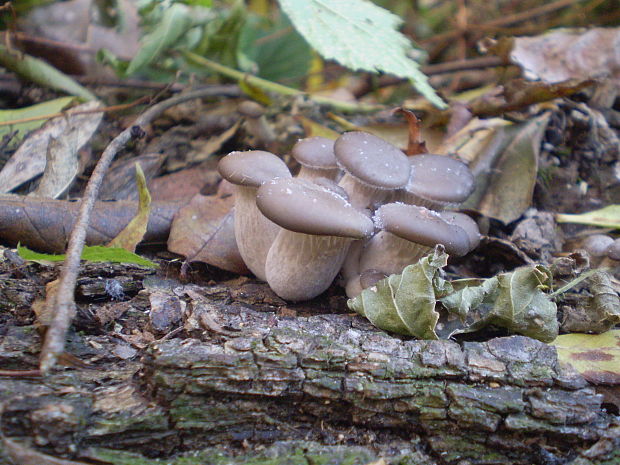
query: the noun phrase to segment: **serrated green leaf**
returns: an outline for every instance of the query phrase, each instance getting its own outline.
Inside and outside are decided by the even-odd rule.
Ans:
[[[396,29],[402,22],[399,17],[380,7],[366,0],[341,0],[337,1],[321,0],[279,0],[281,8],[289,17],[295,27],[314,49],[327,59],[332,59],[351,69],[386,73],[409,79],[419,92],[440,108],[446,108],[445,104],[429,84],[426,76],[419,69],[419,64],[409,57],[416,52],[409,40]]]
[[[13,110],[0,110],[0,123],[3,123],[30,118],[43,117],[47,115],[51,115],[59,112],[74,101],[74,97],[62,97],[37,104],[31,106]],[[42,126],[48,119],[39,119],[37,120],[0,126],[0,138],[13,131],[18,131],[13,140],[18,142],[29,132]]]
[[[556,214],[556,221],[560,223],[573,223],[596,226],[607,228],[620,229],[620,205],[616,204],[612,204],[601,209],[588,212],[581,214]]]
[[[133,253],[121,248],[113,248],[102,246],[85,246],[80,259],[93,262],[105,262],[134,264],[151,268],[156,268],[158,265]],[[65,254],[52,254],[38,253],[18,244],[17,249],[19,256],[25,260],[41,263],[57,262],[65,260]]]
[[[59,90],[86,100],[96,100],[96,96],[70,77],[66,75],[44,61],[22,53],[9,52],[6,47],[0,45],[0,65],[1,65],[14,72],[24,79],[29,80],[42,86],[57,90]]]
[[[175,3],[166,9],[160,22],[152,32],[144,36],[141,40],[141,47],[135,56],[129,64],[126,71],[126,75],[130,75],[140,70],[160,57],[162,53],[168,49],[186,32],[192,27],[193,23],[189,8],[182,4]]]

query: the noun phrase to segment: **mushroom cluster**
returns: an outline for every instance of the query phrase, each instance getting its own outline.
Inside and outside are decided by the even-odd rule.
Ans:
[[[407,157],[401,150],[379,137],[364,132],[356,131],[343,134],[335,142],[319,136],[301,140],[292,148],[292,155],[302,167],[295,178],[279,157],[264,151],[232,152],[220,161],[219,170],[224,179],[236,185],[235,212],[235,236],[241,256],[248,267],[258,278],[265,281],[283,299],[292,301],[309,300],[325,291],[341,271],[347,295],[353,297],[387,275],[398,273],[428,253],[438,244],[442,244],[450,255],[463,256],[478,245],[479,233],[476,223],[465,214],[444,210],[465,201],[474,188],[473,176],[464,163],[448,156],[427,154]]]

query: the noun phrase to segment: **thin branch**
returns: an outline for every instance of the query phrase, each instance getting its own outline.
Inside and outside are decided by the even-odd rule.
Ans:
[[[542,15],[551,13],[556,11],[584,1],[586,0],[557,0],[557,1],[535,8],[522,12],[495,19],[479,25],[472,24],[470,28],[474,29],[480,26],[496,27],[505,26],[526,21]],[[435,35],[419,42],[425,45],[430,43],[441,42],[451,40],[460,35],[462,31],[458,29]]]
[[[158,117],[167,109],[187,101],[201,98],[226,95],[230,88],[226,86],[215,86],[172,97],[155,105],[147,110],[137,118],[133,125],[122,132],[106,147],[90,178],[81,201],[80,210],[70,237],[65,261],[60,275],[58,288],[54,299],[47,304],[52,304],[53,316],[51,323],[47,331],[40,358],[40,370],[46,374],[55,364],[59,356],[64,350],[66,334],[75,312],[74,293],[79,270],[81,254],[84,246],[86,233],[91,213],[104,176],[117,153],[133,138],[144,133],[142,128]]]

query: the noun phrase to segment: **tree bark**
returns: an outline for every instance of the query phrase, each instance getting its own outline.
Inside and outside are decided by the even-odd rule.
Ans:
[[[108,336],[75,336],[68,346],[71,353],[96,367],[60,370],[43,379],[0,376],[2,453],[25,464],[54,459],[72,462],[145,463],[142,457],[172,457],[191,452],[196,463],[247,463],[297,463],[322,463],[368,463],[382,458],[388,463],[453,464],[535,464],[568,463],[575,465],[620,462],[620,430],[618,419],[605,410],[602,399],[580,375],[558,362],[554,347],[521,336],[498,338],[485,342],[420,341],[397,338],[377,330],[358,316],[339,314],[288,317],[253,310],[229,299],[216,300],[188,292],[182,337],[152,342],[135,361],[120,361],[116,353],[121,339]],[[32,327],[9,327],[0,344],[0,366],[6,369],[36,367],[40,339]]]

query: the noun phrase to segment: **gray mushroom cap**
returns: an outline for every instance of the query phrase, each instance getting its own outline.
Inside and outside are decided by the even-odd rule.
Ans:
[[[256,150],[254,151],[238,151],[232,152],[220,160],[218,166],[218,170],[222,177],[232,183],[238,185],[257,188],[266,182],[280,177],[290,178],[291,176],[289,169],[281,159],[272,153],[265,151]]]
[[[584,241],[582,245],[583,247],[591,256],[596,258],[601,257],[608,255],[608,251],[614,242],[614,239],[607,235],[599,234],[594,234],[587,237]]]
[[[470,242],[469,251],[474,249],[480,244],[480,232],[477,223],[469,216],[463,213],[451,211],[443,211],[438,213],[443,219],[462,228],[467,233]]]
[[[405,186],[409,180],[410,166],[407,156],[400,149],[386,141],[369,133],[356,131],[343,134],[336,141],[334,145],[334,152],[340,166],[348,173],[366,185],[381,189],[395,189]]]
[[[616,239],[608,246],[607,251],[607,256],[611,259],[616,261],[620,260],[620,239]]]
[[[338,194],[306,180],[290,178],[279,178],[265,184],[259,188],[256,200],[259,210],[269,219],[283,228],[292,231],[305,234],[344,237],[359,239],[367,237],[372,234],[374,227],[372,220],[361,211],[354,207],[344,198]]]
[[[442,155],[424,154],[410,157],[411,169],[411,175],[405,188],[407,192],[428,200],[445,203],[460,203],[466,200],[471,194],[475,187],[473,175],[464,162]]]
[[[334,140],[323,137],[317,136],[299,140],[293,147],[291,153],[295,160],[303,166],[314,169],[325,170],[337,169],[338,165],[334,153]]]
[[[470,249],[470,238],[464,229],[447,221],[437,213],[424,207],[399,203],[390,203],[380,207],[375,214],[375,221],[380,228],[399,237],[415,243],[429,247],[433,247],[438,244],[443,244],[449,255],[462,256],[468,253]]]

